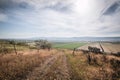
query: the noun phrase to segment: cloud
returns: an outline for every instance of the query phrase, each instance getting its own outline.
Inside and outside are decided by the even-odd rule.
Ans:
[[[71,1],[67,0],[0,0],[0,8],[4,9],[8,9],[23,8],[24,9],[29,8],[33,8],[38,10],[41,9],[45,9],[43,8],[49,9],[47,8],[59,11],[64,11],[68,9],[70,4],[71,4]]]
[[[107,8],[107,10],[102,14],[107,15],[108,15],[116,13],[118,11],[120,11],[120,1],[116,1],[118,2],[115,2]]]
[[[49,5],[44,7],[43,9],[49,9],[61,12],[70,12],[70,5],[66,5],[60,2],[54,5]]]
[[[2,25],[0,22],[0,24],[3,27],[7,26],[10,29],[8,34],[10,34],[15,37],[26,37],[31,35],[32,37],[35,36],[42,36],[40,37],[48,36],[53,37],[51,36],[63,37],[61,36],[65,37],[70,36],[68,37],[85,36],[109,36],[113,35],[116,36],[116,35],[120,36],[120,15],[119,6],[115,6],[117,5],[119,1],[117,0],[108,0],[110,1],[102,0],[1,0],[0,3],[0,8],[1,14],[3,14],[9,20],[0,19],[3,20],[4,20],[6,25]],[[7,32],[4,28],[3,31],[1,33]],[[110,15],[110,14],[114,14],[115,15]]]
[[[0,8],[4,8],[2,9],[6,8],[10,8],[8,7],[13,6],[14,2],[11,0],[0,0]]]
[[[0,13],[0,22],[3,22],[7,21],[8,18],[7,15],[6,15],[2,13]]]
[[[0,9],[4,10],[8,10],[19,9],[29,9],[33,6],[28,5],[30,4],[24,1],[21,1],[21,0],[18,2],[14,0],[0,0]]]

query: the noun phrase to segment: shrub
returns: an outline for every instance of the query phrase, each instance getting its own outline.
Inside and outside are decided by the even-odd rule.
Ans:
[[[111,67],[114,71],[113,76],[111,77],[116,78],[120,78],[120,60],[115,59],[111,59],[110,61],[111,65]]]
[[[46,40],[39,40],[35,41],[37,49],[39,50],[40,49],[46,49],[50,50],[52,47],[51,43]]]

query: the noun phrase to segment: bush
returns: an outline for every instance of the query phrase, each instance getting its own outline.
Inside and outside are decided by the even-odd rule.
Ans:
[[[39,40],[35,41],[37,49],[46,49],[50,50],[52,47],[51,43],[46,40]]]
[[[17,43],[15,44],[17,45],[22,46],[26,46],[28,45],[24,42],[19,42]]]
[[[120,78],[120,60],[118,60],[112,59],[111,61],[110,59],[111,67],[114,71],[113,76],[111,77],[116,78]]]

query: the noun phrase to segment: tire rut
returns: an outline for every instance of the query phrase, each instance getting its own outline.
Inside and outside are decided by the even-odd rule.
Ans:
[[[70,77],[68,67],[66,58],[65,54],[61,52],[60,54],[61,54],[57,60],[55,62],[50,68],[47,73],[47,74],[41,77],[40,80],[70,80]]]
[[[59,53],[46,60],[41,66],[36,68],[28,75],[26,80],[70,80],[70,78],[68,66],[66,56],[64,53],[60,52]]]
[[[64,78],[63,76],[64,80],[70,80],[70,76],[68,67],[67,60],[65,54],[63,54],[62,61],[62,65],[61,69],[62,67],[61,72],[64,76]]]
[[[41,65],[36,68],[29,74],[28,75],[26,80],[40,80],[40,78],[46,74],[48,69],[51,67],[60,55],[61,54],[58,54],[54,55],[48,59],[42,64],[39,64]]]

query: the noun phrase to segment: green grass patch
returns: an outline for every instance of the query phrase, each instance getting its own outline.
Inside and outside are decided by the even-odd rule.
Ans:
[[[64,43],[60,42],[62,43],[53,43],[53,48],[62,49],[72,49],[80,47],[88,43],[80,42],[65,42],[67,43],[63,42]]]

